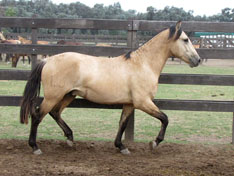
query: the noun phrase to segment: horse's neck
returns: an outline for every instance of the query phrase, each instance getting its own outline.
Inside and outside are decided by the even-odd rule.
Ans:
[[[153,38],[138,49],[135,51],[136,55],[136,56],[142,63],[147,62],[147,63],[151,68],[153,72],[159,76],[169,56],[168,37],[168,35],[166,31],[164,31],[157,35]]]

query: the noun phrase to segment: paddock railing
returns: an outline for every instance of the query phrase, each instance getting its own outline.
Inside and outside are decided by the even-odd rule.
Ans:
[[[112,46],[126,46],[127,42],[127,37],[124,32],[124,34],[115,35],[107,34],[80,34],[68,32],[65,34],[59,34],[56,30],[51,34],[51,33],[47,31],[49,34],[43,33],[39,33],[38,36],[38,40],[44,41],[48,41],[50,43],[54,44],[62,40],[70,42],[79,43],[81,44],[79,45],[89,45],[94,46],[98,44],[102,43],[108,44]],[[214,36],[207,35],[207,36],[204,35],[199,37],[197,36],[189,36],[191,41],[194,45],[198,46],[201,48],[225,48],[234,47],[234,34],[229,34],[231,35],[221,33]],[[31,38],[30,33],[22,32],[20,33],[6,33],[5,36],[8,39],[12,39],[17,40],[19,35],[24,38],[29,39]],[[139,46],[152,38],[153,34],[140,34],[142,35],[137,35],[137,42]]]
[[[0,18],[0,27],[13,27],[32,28],[31,39],[33,40],[31,45],[0,44],[0,53],[6,53],[31,54],[33,57],[32,67],[34,66],[37,60],[37,55],[42,54],[48,54],[50,55],[64,52],[71,51],[98,56],[116,56],[138,48],[137,37],[137,31],[159,31],[172,25],[176,22],[147,21],[127,20],[106,20],[84,19],[51,19],[29,18]],[[108,30],[127,30],[127,47],[113,47],[91,46],[72,46],[50,45],[37,45],[38,28],[61,29],[85,29]],[[158,100],[154,100],[154,102],[159,108],[167,110],[205,111],[224,112],[234,112],[234,101],[220,101],[198,100],[177,100],[162,99]],[[162,74],[160,77],[159,83],[168,84],[181,84],[204,85],[234,86],[234,75],[224,75],[176,74]],[[234,23],[206,22],[182,22],[183,30],[187,32],[223,32],[234,33]],[[202,58],[211,59],[234,59],[234,48],[216,48],[208,49],[200,48],[196,50]],[[26,80],[30,72],[25,70],[0,70],[0,80]],[[97,108],[118,109],[122,108],[122,105],[104,105],[93,103],[83,99],[75,99],[68,107],[87,108]],[[19,96],[0,96],[0,106],[19,106],[21,97]],[[125,132],[125,138],[129,140],[134,140],[134,112]],[[234,145],[234,117],[233,115],[232,132],[232,142]]]

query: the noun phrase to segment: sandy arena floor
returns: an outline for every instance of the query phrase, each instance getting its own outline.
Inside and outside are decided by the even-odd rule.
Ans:
[[[93,175],[97,176],[101,175],[108,176],[132,175],[137,176],[168,176],[183,175],[194,176],[201,175],[205,176],[214,175],[225,175],[234,176],[234,145],[213,145],[191,144],[185,144],[163,143],[153,152],[148,149],[148,143],[128,143],[127,145],[132,153],[128,156],[123,156],[114,146],[112,142],[94,142],[88,141],[76,142],[73,148],[68,147],[64,141],[56,141],[48,140],[38,142],[44,154],[37,156],[33,155],[31,149],[27,144],[27,141],[15,140],[0,140],[0,176],[26,176],[47,175],[53,176],[57,175],[72,176],[89,176]]]

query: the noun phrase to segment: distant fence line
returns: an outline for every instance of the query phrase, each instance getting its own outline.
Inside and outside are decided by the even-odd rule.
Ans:
[[[62,40],[66,41],[79,42],[83,44],[84,45],[95,45],[99,43],[105,43],[110,44],[113,46],[126,46],[127,44],[127,36],[125,35],[102,35],[80,34],[38,34],[37,36],[38,40],[49,41],[51,45],[52,44],[56,44],[58,41]],[[190,37],[191,40],[193,44],[199,46],[199,48],[233,48],[234,46],[234,36],[231,38],[223,36],[219,37],[208,36],[204,37]],[[8,33],[4,36],[8,39],[18,39],[19,34],[20,36],[30,40],[31,36],[27,33]],[[152,38],[152,36],[146,35],[137,35],[136,43],[137,47],[141,45]]]
[[[116,56],[125,53],[138,47],[137,32],[140,31],[160,31],[176,23],[174,22],[147,21],[127,20],[105,20],[83,19],[50,19],[28,18],[0,18],[0,27],[21,27],[32,28],[31,39],[33,40],[31,45],[0,44],[0,53],[20,53],[32,54],[33,58],[33,66],[36,64],[37,54],[55,54],[68,51],[71,51],[98,56]],[[127,30],[127,45],[124,47],[113,47],[91,46],[71,46],[49,45],[37,45],[38,35],[37,28],[70,29],[80,29],[115,30]],[[234,101],[220,101],[198,100],[153,100],[160,108],[170,110],[208,111],[223,112],[234,112]],[[166,74],[162,74],[160,77],[160,83],[169,84],[183,84],[206,85],[234,86],[234,75],[206,75]],[[234,33],[234,23],[199,22],[183,22],[183,30],[189,32],[229,32]],[[234,59],[234,48],[198,48],[197,50],[202,58],[223,59]],[[30,71],[16,70],[0,70],[0,80],[26,80]],[[74,107],[106,108],[117,109],[123,107],[120,105],[100,105],[81,99],[77,99],[69,106]],[[18,106],[21,98],[16,96],[0,96],[0,106]],[[134,136],[134,113],[133,113],[125,134],[126,139],[133,140]],[[233,116],[232,133],[232,143],[234,143],[234,118]]]

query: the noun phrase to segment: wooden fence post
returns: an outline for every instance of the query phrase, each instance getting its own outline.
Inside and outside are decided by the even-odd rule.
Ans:
[[[134,21],[131,21],[131,23],[129,27],[127,41],[127,46],[133,50],[137,47],[137,30],[134,29]],[[134,121],[135,109],[130,116],[125,132],[125,140],[130,141],[134,141]]]
[[[31,33],[32,44],[37,44],[37,28],[32,28],[32,35]],[[32,59],[32,63],[31,68],[33,69],[35,66],[37,62],[37,55],[35,54],[30,55],[32,56],[31,59]],[[33,52],[35,51],[34,47],[33,50],[32,48]]]
[[[129,119],[125,132],[125,140],[130,141],[134,141],[134,123],[135,115],[134,117],[135,113],[135,109],[130,116]]]
[[[32,28],[31,38],[32,42],[32,44],[37,44],[37,28]],[[35,66],[37,62],[37,55],[36,54],[32,54],[31,57],[32,61],[31,62],[32,66],[31,64],[31,68],[32,70]],[[35,21],[33,20],[32,21],[32,25],[35,25]],[[37,17],[34,15],[33,15],[33,18]],[[34,47],[33,50],[32,48],[33,52],[35,51]]]
[[[233,116],[232,129],[232,143],[234,146],[234,113],[233,111]]]

